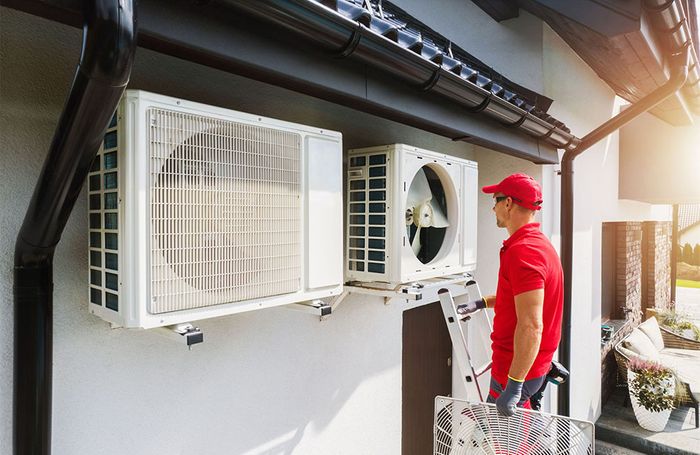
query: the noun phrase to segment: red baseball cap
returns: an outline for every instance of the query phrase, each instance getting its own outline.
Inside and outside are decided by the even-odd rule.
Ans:
[[[483,187],[482,191],[488,194],[501,193],[512,198],[514,202],[521,206],[531,210],[540,210],[543,201],[542,196],[542,191],[540,186],[536,180],[528,175],[520,173],[516,173],[507,177],[497,184]]]

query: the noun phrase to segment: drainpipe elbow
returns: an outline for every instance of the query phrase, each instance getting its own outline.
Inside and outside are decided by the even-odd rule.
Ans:
[[[21,268],[30,267],[34,268],[41,267],[47,267],[52,263],[55,249],[56,246],[44,247],[32,245],[23,238],[21,230],[15,242],[14,263],[15,268]]]
[[[83,46],[79,66],[80,71],[88,78],[97,80],[114,87],[124,86],[128,83],[133,61],[135,50],[137,24],[134,2],[122,0],[85,2],[84,11],[85,16],[84,23]]]
[[[674,87],[674,92],[680,89],[686,82],[689,75],[689,71],[691,51],[691,45],[689,41],[679,53],[673,55],[671,65],[672,67],[671,71],[672,71],[670,79],[668,83],[669,86]]]

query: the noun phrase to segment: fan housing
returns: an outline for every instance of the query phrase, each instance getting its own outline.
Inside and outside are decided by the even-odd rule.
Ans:
[[[477,166],[475,162],[401,144],[350,150],[346,187],[347,195],[346,258],[345,274],[347,281],[378,282],[395,284],[474,270],[476,262],[476,222]]]
[[[146,328],[173,324],[336,295],[342,290],[342,141],[339,133],[237,112],[131,89],[123,97],[88,177],[89,245],[89,311],[118,326]]]

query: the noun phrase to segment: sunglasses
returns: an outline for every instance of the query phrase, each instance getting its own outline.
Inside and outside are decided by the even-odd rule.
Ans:
[[[495,204],[497,204],[506,199],[509,198],[517,202],[522,202],[521,199],[510,196],[499,196],[494,198],[495,202]]]

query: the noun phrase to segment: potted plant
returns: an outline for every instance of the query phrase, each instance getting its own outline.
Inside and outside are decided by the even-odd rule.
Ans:
[[[640,426],[646,430],[658,432],[664,429],[674,406],[675,379],[673,371],[656,362],[644,360],[637,357],[632,357],[629,362],[628,369],[628,379],[630,398],[635,415]]]
[[[659,313],[658,316],[659,323],[673,332],[682,336],[693,340],[700,341],[700,329],[687,318],[687,316],[678,313],[672,310],[667,310]]]

